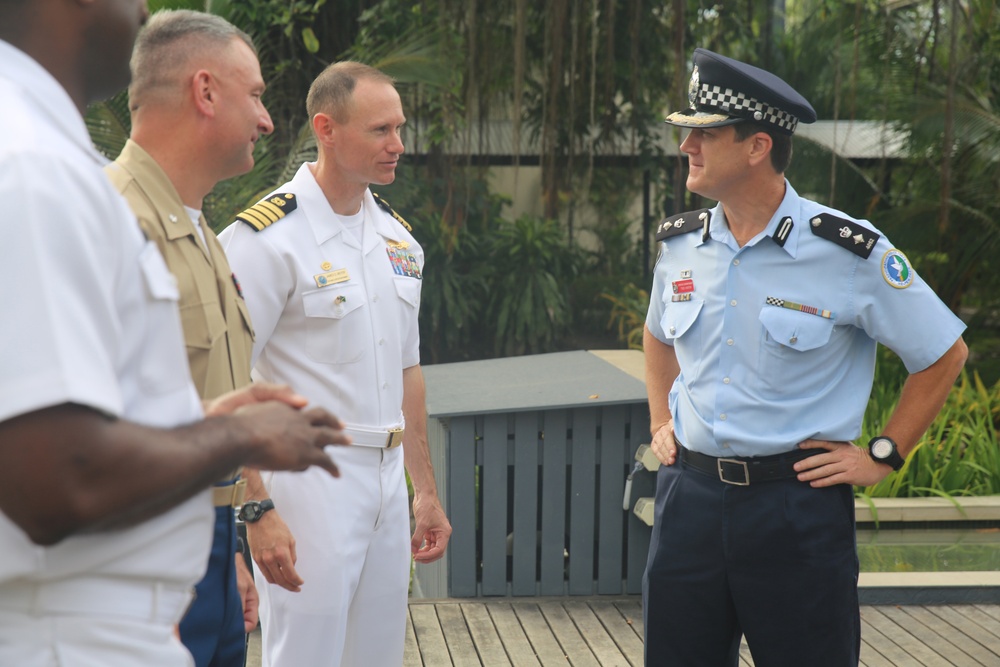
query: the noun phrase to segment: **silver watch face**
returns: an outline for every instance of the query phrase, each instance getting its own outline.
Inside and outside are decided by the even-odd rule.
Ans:
[[[885,460],[891,456],[893,449],[893,445],[889,440],[883,439],[879,439],[872,444],[871,451],[873,457],[881,460]]]

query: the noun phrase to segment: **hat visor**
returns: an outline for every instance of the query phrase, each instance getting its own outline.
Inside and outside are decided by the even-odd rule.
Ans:
[[[738,123],[744,121],[744,118],[730,116],[725,114],[701,112],[693,109],[687,109],[687,110],[675,112],[666,117],[665,122],[672,125],[689,128],[699,128],[724,126]]]

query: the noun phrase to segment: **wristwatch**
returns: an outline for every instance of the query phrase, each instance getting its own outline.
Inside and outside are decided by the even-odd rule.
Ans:
[[[872,458],[875,462],[888,464],[896,471],[900,470],[904,464],[904,460],[898,452],[896,443],[889,437],[883,435],[874,437],[869,443],[869,451]]]
[[[252,500],[244,502],[239,512],[238,517],[246,523],[254,523],[260,520],[266,512],[275,508],[274,501],[270,499],[266,499],[261,501],[256,501]]]

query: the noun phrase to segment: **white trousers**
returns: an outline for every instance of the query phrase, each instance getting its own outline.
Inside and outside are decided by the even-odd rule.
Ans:
[[[286,522],[296,542],[296,569],[305,582],[296,594],[266,582],[258,571],[256,581],[261,600],[262,667],[399,667],[403,660],[407,598],[410,571],[409,514],[401,446],[390,450],[361,446],[328,448],[341,471],[339,480],[316,468],[300,473],[274,473],[269,492],[282,519]]]

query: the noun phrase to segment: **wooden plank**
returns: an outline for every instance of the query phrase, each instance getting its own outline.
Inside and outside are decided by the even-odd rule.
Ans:
[[[899,607],[886,605],[878,607],[880,611],[901,626],[906,628],[923,643],[957,667],[980,667],[983,662],[964,650],[965,646],[971,644],[965,636],[948,623],[943,623],[935,616],[922,607]],[[980,653],[984,658],[986,653],[983,649]]]
[[[619,595],[624,592],[623,552],[624,548],[624,512],[619,501],[623,496],[627,460],[626,419],[628,406],[607,406],[601,409],[601,436],[599,452],[600,473],[597,491],[598,507],[598,556],[597,593],[602,594]]]
[[[403,667],[423,667],[423,663],[420,657],[419,646],[416,639],[412,622],[408,611],[406,618],[406,632],[404,642],[404,658]]]
[[[533,596],[537,594],[536,588],[538,523],[539,412],[520,412],[515,414],[514,436],[513,511],[512,594],[516,596]]]
[[[558,642],[553,632],[536,603],[516,602],[512,607],[542,667],[562,667],[568,664],[568,657]]]
[[[535,652],[510,604],[497,602],[488,605],[489,614],[500,638],[505,648],[511,664],[517,667],[533,667],[539,665]]]
[[[643,667],[643,641],[633,630],[632,624],[612,601],[590,600],[589,606],[617,647],[631,665],[638,667]]]
[[[994,655],[1000,656],[1000,638],[988,627],[984,627],[971,617],[974,608],[970,606],[961,607],[945,606],[935,606],[926,608],[943,620],[949,623],[975,642]],[[976,615],[982,620],[992,618],[986,614]],[[994,664],[1000,664],[999,660]]]
[[[616,607],[622,615],[626,622],[641,641],[644,641],[644,628],[642,606],[641,600],[619,600],[614,603]]]
[[[572,412],[573,423],[572,428],[570,506],[569,595],[592,595],[594,586],[595,507],[596,493],[596,411],[592,409],[577,409]]]
[[[1000,620],[989,614],[981,610],[976,605],[968,605],[960,607],[954,606],[951,609],[970,620],[995,637],[1000,637]]]
[[[563,603],[563,607],[602,667],[629,667],[629,662],[610,636],[585,600],[568,600]]]
[[[922,665],[929,667],[949,667],[951,663],[929,648],[910,633],[906,626],[899,623],[891,617],[885,614],[882,605],[865,609],[864,617],[873,629],[888,637],[902,650],[911,656],[905,664]]]
[[[486,605],[481,603],[462,603],[461,608],[477,653],[482,664],[491,667],[509,667],[510,663],[501,640],[490,616]]]
[[[435,605],[411,605],[409,609],[415,637],[419,647],[420,657],[425,665],[442,666],[452,664],[447,644],[439,623]]]
[[[913,664],[912,658],[889,637],[883,634],[868,622],[868,617],[875,613],[872,607],[866,607],[861,609],[861,629],[862,635],[868,642],[872,649],[887,660],[890,664],[909,666]]]
[[[484,443],[482,484],[480,489],[482,501],[482,595],[507,595],[508,470],[508,418],[506,414],[486,415],[484,422]]]
[[[456,603],[436,605],[438,619],[451,659],[451,664],[456,667],[482,667],[461,608]]]
[[[655,495],[656,472],[642,471],[633,476],[632,491],[625,523],[627,548],[625,593],[632,595],[640,594],[648,555],[651,528],[643,523],[632,511],[639,497],[651,497]],[[634,464],[634,456],[639,445],[650,441],[649,430],[649,412],[647,404],[634,404],[630,409],[628,464],[629,471]]]
[[[866,640],[864,631],[862,631],[862,639],[860,647],[860,667],[895,667],[895,665],[883,656],[870,644]]]
[[[566,543],[567,527],[566,523],[567,445],[567,412],[563,410],[550,410],[543,413],[542,475],[541,520],[540,574],[539,591],[541,595],[565,595],[566,567]]]
[[[574,667],[601,667],[587,643],[574,623],[560,602],[547,601],[538,603],[539,609],[565,655]]]
[[[475,463],[476,445],[473,417],[460,417],[451,419],[448,448],[448,477],[449,491],[447,511],[453,530],[448,546],[449,562],[449,595],[456,597],[474,597],[477,593],[478,562],[476,556],[476,468]]]

